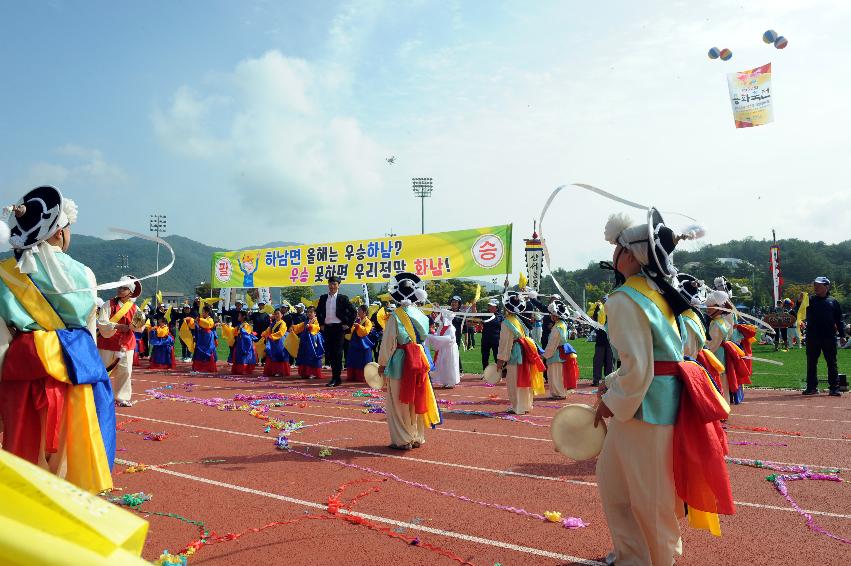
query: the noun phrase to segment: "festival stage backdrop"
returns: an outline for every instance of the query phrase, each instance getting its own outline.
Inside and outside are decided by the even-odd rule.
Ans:
[[[212,284],[214,288],[242,288],[303,286],[321,284],[334,274],[347,284],[385,282],[396,273],[404,271],[415,273],[424,279],[440,279],[504,274],[511,272],[511,249],[512,225],[504,225],[420,235],[391,237],[322,244],[314,244],[242,251],[214,252],[212,259]]]
[[[735,124],[736,128],[754,127],[767,124],[773,121],[773,109],[771,91],[771,63],[752,69],[727,75],[728,85]]]

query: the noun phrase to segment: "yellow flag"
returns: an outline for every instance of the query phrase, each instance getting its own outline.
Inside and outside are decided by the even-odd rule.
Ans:
[[[300,302],[305,305],[305,308],[312,306],[316,307],[316,301],[312,301],[303,297],[301,297]]]
[[[274,312],[274,307],[270,304],[266,304],[262,310],[264,312],[268,314],[273,314]]]
[[[379,300],[388,302],[392,300],[392,298],[389,293],[385,293],[377,296]]]
[[[354,305],[358,306],[362,304],[363,300],[361,296],[357,295],[352,298],[350,302]]]
[[[370,305],[368,312],[368,316],[370,317],[378,311],[381,307],[377,305],[372,305],[371,307]]]
[[[162,305],[162,293],[161,291],[157,291],[156,293],[157,305],[155,306],[159,306],[161,303]]]
[[[250,294],[246,293],[245,298],[246,296],[246,302],[249,309],[251,309],[254,307],[255,303],[253,299]]]
[[[477,284],[475,294],[473,300],[473,305],[475,305],[480,300],[481,296],[481,285]]]
[[[164,315],[165,320],[169,323],[171,322],[172,311],[173,307],[174,306],[170,305],[169,306]]]
[[[144,310],[150,302],[152,298],[148,297],[146,298],[145,298],[141,305],[138,307],[140,310]]]
[[[799,329],[801,325],[805,321],[806,317],[806,313],[809,303],[809,294],[805,292],[798,308],[797,315],[797,324]]]
[[[519,281],[518,285],[521,290],[528,286],[528,280],[525,274],[521,272],[519,277]]]

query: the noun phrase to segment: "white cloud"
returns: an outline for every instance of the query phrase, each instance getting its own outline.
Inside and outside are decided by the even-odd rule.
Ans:
[[[231,71],[219,76],[203,87],[204,95],[190,93],[202,91],[202,87],[183,86],[176,91],[170,111],[153,113],[154,129],[166,147],[178,153],[199,158],[222,172],[228,183],[221,192],[238,195],[246,210],[271,222],[281,220],[281,211],[285,209],[289,223],[298,224],[315,221],[319,213],[323,219],[330,219],[357,206],[381,187],[380,169],[384,153],[379,144],[367,135],[354,117],[337,114],[333,94],[326,87],[340,82],[339,68],[321,66],[298,58],[288,57],[277,51],[270,51],[259,57],[242,61]]]
[[[60,159],[61,163],[43,161],[33,164],[29,169],[22,183],[33,186],[47,184],[63,187],[81,188],[105,190],[119,188],[128,184],[129,177],[121,167],[107,161],[100,150],[69,143],[56,149],[55,153],[65,159]]]

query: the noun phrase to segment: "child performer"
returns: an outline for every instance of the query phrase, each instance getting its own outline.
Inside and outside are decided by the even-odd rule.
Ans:
[[[287,331],[287,326],[283,319],[283,314],[281,309],[275,309],[271,317],[271,325],[262,333],[265,339],[266,349],[266,360],[263,375],[267,377],[271,377],[278,376],[287,377],[291,375],[291,370],[289,362],[289,356],[284,346],[284,342]]]
[[[158,316],[156,321],[157,325],[149,331],[149,343],[151,347],[150,364],[150,369],[175,369],[174,344],[174,339],[163,316]]]
[[[257,358],[254,343],[258,340],[254,333],[251,325],[247,321],[247,316],[245,311],[239,311],[237,318],[237,326],[226,330],[229,330],[233,339],[232,362],[231,375],[251,375],[257,364]]]
[[[211,308],[205,305],[202,310],[201,315],[196,318],[190,317],[184,318],[179,334],[182,340],[188,345],[192,355],[192,372],[199,373],[217,373],[217,350],[218,342],[216,332],[216,324],[213,320]]]
[[[356,319],[352,327],[346,359],[347,369],[347,381],[353,381],[364,382],[363,368],[369,363],[373,361],[373,349],[374,345],[370,337],[372,329],[372,323],[369,318],[368,313],[368,307],[364,304],[358,307],[356,315]]]
[[[725,370],[721,375],[721,382],[722,390],[729,398],[733,404],[740,404],[743,400],[743,384],[751,384],[750,372],[744,359],[745,353],[737,344],[732,341],[733,328],[728,317],[725,312],[713,307],[724,306],[728,303],[729,297],[725,291],[712,290],[708,295],[706,301],[707,313],[711,320],[709,327],[709,339],[706,346],[724,366]]]
[[[319,324],[315,312],[315,307],[311,306],[307,308],[307,321],[292,326],[291,331],[297,334],[299,338],[299,343],[297,359],[298,369],[298,376],[311,379],[321,378],[322,361],[324,353],[324,340],[319,331]]]

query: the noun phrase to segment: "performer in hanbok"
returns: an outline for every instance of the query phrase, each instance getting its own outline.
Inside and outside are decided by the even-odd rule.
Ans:
[[[346,357],[347,373],[347,381],[353,381],[364,382],[363,368],[373,360],[373,352],[374,344],[371,339],[372,333],[372,324],[368,315],[368,306],[360,305],[357,309],[355,322],[353,323],[348,341],[348,349]]]
[[[510,407],[508,412],[519,415],[532,411],[534,395],[544,393],[544,384],[543,373],[546,367],[538,352],[538,347],[528,334],[528,330],[518,316],[527,310],[526,299],[518,292],[507,292],[503,298],[505,314],[500,331],[497,365],[498,371],[505,371]]]
[[[307,308],[305,321],[294,325],[291,329],[299,338],[297,361],[298,365],[298,375],[310,379],[321,378],[322,361],[324,354],[324,342],[316,316],[315,307],[311,306]]]
[[[156,321],[157,325],[149,331],[149,341],[151,348],[150,365],[150,369],[175,369],[174,342],[174,337],[171,335],[169,327],[164,317],[160,316]]]
[[[458,360],[459,352],[455,334],[456,329],[453,323],[454,314],[447,309],[442,309],[437,320],[435,333],[428,334],[425,340],[425,346],[434,352],[433,357],[434,368],[431,373],[431,380],[433,385],[439,385],[443,388],[453,388],[460,383],[460,373]]]
[[[3,449],[52,472],[87,491],[97,493],[112,487],[111,471],[115,452],[115,411],[110,381],[95,344],[97,317],[95,276],[90,269],[66,254],[71,240],[71,224],[77,220],[77,205],[53,187],[42,186],[31,190],[14,205],[5,209],[0,226],[0,243],[12,245],[13,256],[0,261],[0,428],[3,432]]]
[[[704,368],[709,375],[717,391],[722,393],[721,376],[724,371],[724,366],[710,350],[706,348],[706,326],[699,309],[704,307],[708,288],[700,281],[688,274],[678,273],[679,290],[691,307],[685,311],[678,317],[680,334],[683,344],[683,354],[686,359],[693,359]]]
[[[100,357],[105,367],[111,368],[110,376],[114,381],[116,405],[123,407],[131,407],[132,385],[131,377],[136,347],[136,338],[134,333],[144,331],[146,320],[134,301],[142,292],[141,282],[130,276],[123,276],[119,279],[126,284],[116,290],[116,296],[104,302],[99,314],[97,344]]]
[[[379,356],[379,372],[385,374],[387,386],[385,411],[391,439],[390,448],[402,450],[417,448],[425,442],[425,429],[440,424],[441,419],[429,378],[431,362],[422,344],[428,332],[429,318],[414,304],[425,302],[427,295],[418,276],[411,273],[398,273],[388,285],[388,292],[400,306],[391,312],[385,324]]]
[[[679,240],[696,237],[698,229],[681,235],[666,227],[656,209],[651,209],[647,224],[634,226],[625,215],[611,215],[605,229],[605,239],[615,246],[613,265],[619,285],[610,295],[606,304],[609,338],[622,363],[620,368],[605,378],[595,423],[612,416],[597,467],[599,491],[614,547],[605,562],[622,566],[670,566],[683,551],[678,518],[686,501],[690,524],[720,534],[717,513],[733,514],[733,504],[725,460],[726,442],[719,420],[727,416],[728,406],[699,364],[684,361],[682,340],[677,319],[690,305],[669,281],[676,273],[670,256]]]
[[[289,355],[285,347],[285,339],[287,332],[287,326],[283,319],[283,314],[281,309],[275,309],[271,316],[271,325],[263,333],[263,337],[265,341],[266,360],[263,375],[267,377],[273,377],[278,376],[287,377],[291,375],[291,370],[289,362]]]
[[[729,304],[729,297],[725,291],[712,290],[708,295],[706,300],[707,314],[711,319],[709,327],[708,338],[706,346],[724,366],[725,370],[720,376],[722,390],[729,398],[733,404],[740,404],[744,398],[743,384],[751,384],[750,371],[745,360],[745,354],[739,345],[732,341],[733,331],[730,319],[725,312],[713,307],[722,306]]]
[[[547,364],[548,383],[551,397],[555,399],[564,399],[577,388],[579,372],[576,349],[568,342],[568,331],[566,323],[570,316],[567,305],[560,300],[554,300],[549,304],[548,309],[553,325],[548,338],[548,343],[543,356]]]
[[[247,322],[247,315],[244,311],[240,311],[237,316],[237,325],[230,327],[224,327],[223,332],[230,346],[232,344],[232,352],[230,361],[232,365],[231,375],[251,375],[257,364],[257,357],[254,345],[258,338],[254,333],[251,324]]]
[[[184,318],[179,333],[180,337],[187,345],[192,355],[192,373],[217,373],[217,351],[218,341],[216,333],[216,324],[212,317],[212,309],[206,305],[201,309],[201,315],[196,318],[191,316]]]

